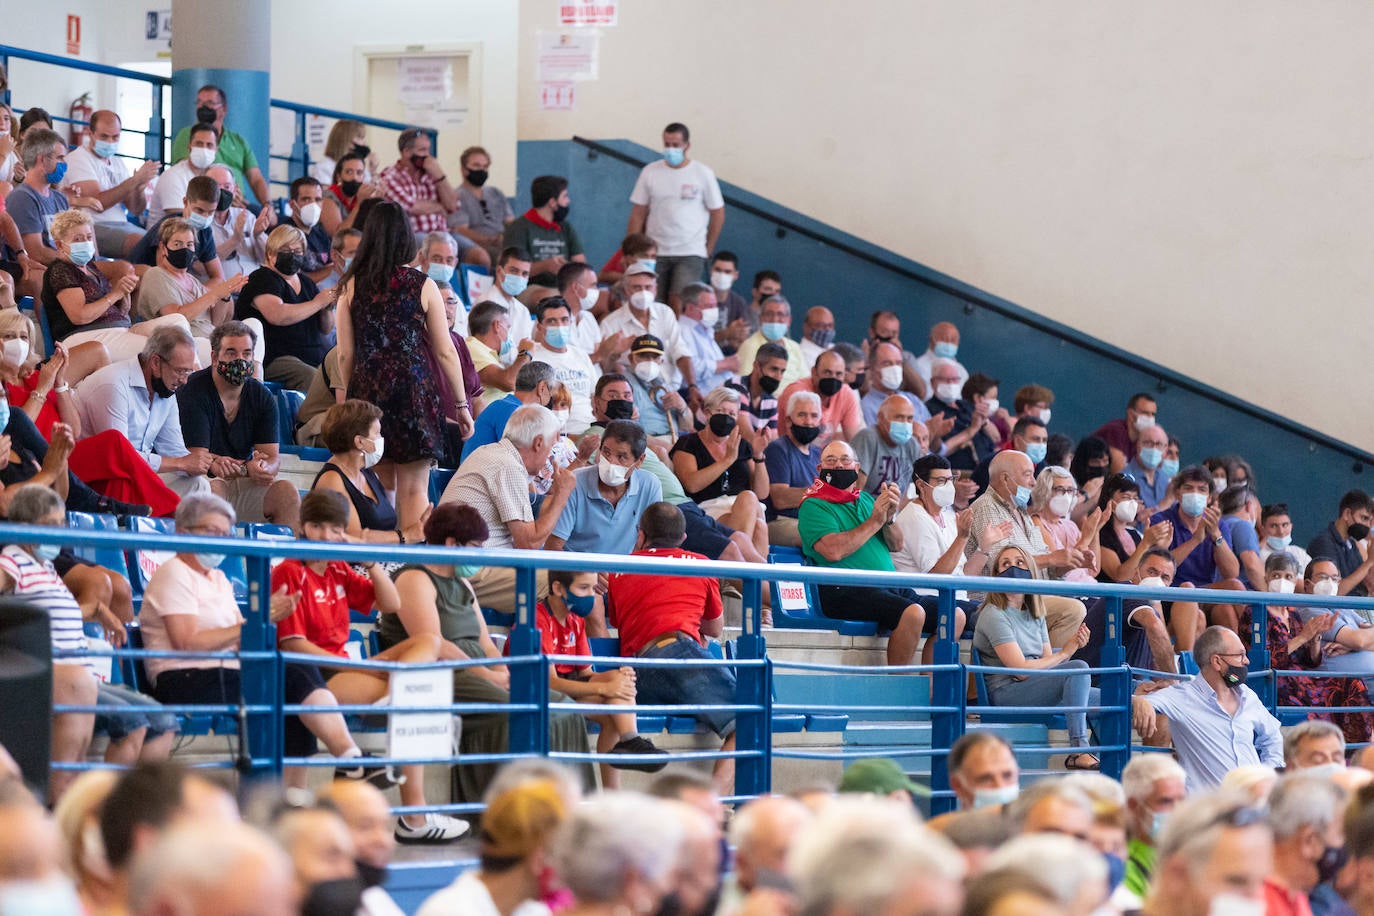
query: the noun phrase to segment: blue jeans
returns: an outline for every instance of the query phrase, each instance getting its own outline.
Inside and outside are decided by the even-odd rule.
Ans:
[[[1100,689],[1091,686],[1089,674],[1067,674],[1071,669],[1088,669],[1087,663],[1076,659],[1070,659],[1051,670],[1067,672],[1063,676],[1031,675],[1024,680],[1005,683],[996,689],[989,688],[989,700],[993,706],[1022,706],[1031,707],[1100,705]],[[1089,743],[1086,716],[1085,712],[1065,712],[1071,745],[1084,746]]]
[[[705,705],[727,705],[736,703],[736,677],[734,669],[726,667],[677,666],[659,668],[637,667],[637,703],[644,705],[698,704]],[[640,654],[647,659],[713,659],[712,653],[688,637],[680,637],[674,642],[661,648],[651,649]],[[700,711],[692,715],[722,738],[728,737],[735,729],[735,713],[731,711]]]

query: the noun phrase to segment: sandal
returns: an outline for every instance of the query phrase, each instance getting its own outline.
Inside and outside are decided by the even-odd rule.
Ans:
[[[1066,757],[1064,766],[1068,770],[1091,771],[1100,771],[1100,762],[1094,755],[1086,753],[1075,753]],[[1086,758],[1092,762],[1085,764],[1080,762],[1082,758]]]

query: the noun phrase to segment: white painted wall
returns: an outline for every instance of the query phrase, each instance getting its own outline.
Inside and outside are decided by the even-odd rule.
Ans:
[[[575,113],[537,111],[534,30],[556,24],[557,0],[524,0],[521,5],[520,138],[625,137],[656,147],[663,123],[681,119],[694,130],[694,153],[723,178],[1085,331],[1371,450],[1374,425],[1364,392],[1372,340],[1364,310],[1374,278],[1374,8],[1361,0],[1237,0],[1088,3],[1081,0],[692,0],[623,0],[618,26],[603,30],[599,80],[579,84]]]

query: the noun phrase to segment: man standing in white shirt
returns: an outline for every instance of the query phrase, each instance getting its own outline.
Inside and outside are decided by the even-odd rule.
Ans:
[[[603,319],[601,329],[603,337],[615,334],[628,334],[632,341],[648,333],[663,342],[665,357],[663,380],[667,386],[674,389],[679,388],[681,372],[690,372],[689,364],[690,358],[682,349],[680,332],[674,311],[666,305],[655,300],[657,285],[655,267],[644,261],[638,261],[628,266],[621,281],[629,303],[612,312]]]
[[[594,420],[591,405],[591,398],[595,384],[601,374],[584,351],[571,345],[571,310],[563,297],[553,296],[541,301],[538,308],[538,341],[533,352],[533,360],[553,366],[556,379],[566,387],[572,399],[565,432],[574,436],[583,434]]]
[[[690,132],[684,124],[673,122],[663,130],[663,159],[645,165],[629,198],[633,205],[626,233],[647,233],[657,244],[657,279],[675,313],[679,310],[678,296],[684,285],[702,280],[708,254],[714,249],[725,219],[723,199],[713,169],[687,157],[690,146]]]
[[[90,119],[91,146],[81,146],[68,154],[67,184],[76,188],[79,197],[98,199],[102,209],[92,212],[97,248],[109,257],[124,258],[143,234],[143,230],[128,221],[129,213],[140,218],[146,208],[145,188],[160,166],[158,161],[145,161],[132,175],[118,156],[121,122],[114,111],[98,110]]]

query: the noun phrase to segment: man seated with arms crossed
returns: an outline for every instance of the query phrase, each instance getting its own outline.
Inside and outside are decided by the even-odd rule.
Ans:
[[[1279,724],[1252,689],[1246,686],[1248,657],[1244,645],[1233,629],[1212,625],[1194,642],[1193,655],[1201,673],[1186,681],[1175,682],[1165,688],[1132,697],[1133,724],[1145,740],[1156,734],[1156,714],[1167,717],[1176,752],[1194,792],[1218,787],[1227,772],[1241,766],[1257,764],[1275,768],[1283,767],[1282,740]]]
[[[888,483],[876,496],[859,488],[857,462],[853,450],[846,442],[834,441],[823,450],[817,476],[800,506],[797,525],[804,553],[818,566],[895,572],[890,550],[902,550],[903,542],[900,530],[892,524],[901,501],[897,486]],[[922,599],[910,588],[821,585],[819,589],[822,614],[835,619],[876,622],[881,630],[890,632],[887,649],[887,663],[894,666],[911,665],[923,632],[934,634],[936,625],[935,600],[929,599],[931,614],[922,605]],[[933,658],[934,640],[927,640],[921,659],[928,665]],[[957,610],[953,633],[962,633],[965,621],[963,612]]]
[[[374,608],[382,613],[396,613],[401,604],[396,588],[383,566],[375,562],[366,565],[366,578],[343,561],[286,559],[272,570],[272,590],[295,597],[295,611],[276,625],[279,650],[321,657],[320,667],[329,672],[328,658],[348,658],[347,647],[350,629],[350,609],[369,614]],[[299,532],[305,540],[332,543],[346,543],[350,508],[347,497],[337,491],[314,490],[301,502]],[[385,670],[340,668],[328,674],[327,686],[342,705],[363,705],[377,703],[388,695],[390,677]],[[449,842],[467,833],[467,822],[442,815],[405,815],[395,822],[396,839],[406,842]],[[371,656],[371,660],[413,663],[433,662],[439,658],[439,638],[433,634],[418,634]],[[424,806],[424,765],[403,766],[400,790],[402,805]],[[380,772],[374,781],[389,788]]]
[[[263,384],[253,377],[253,354],[257,336],[246,323],[229,319],[211,333],[211,367],[194,372],[178,392],[177,401],[184,441],[193,456],[209,456],[210,490],[233,505],[240,521],[265,522],[295,527],[300,509],[300,495],[293,482],[279,478],[281,460],[278,439],[278,420],[275,399]]]
[[[814,392],[796,389],[794,385],[786,402],[785,434],[767,445],[764,456],[769,479],[769,496],[765,503],[770,544],[798,548],[802,546],[798,530],[798,509],[817,473],[822,449],[815,441],[821,432],[821,397]]]
[[[705,646],[705,638],[718,638],[723,630],[723,609],[717,579],[662,575],[614,573],[609,578],[611,621],[619,631],[621,654],[630,657],[703,660],[713,658]],[[730,667],[640,667],[637,682],[637,703],[644,705],[692,704],[725,705],[736,703],[736,674]],[[687,561],[708,559],[682,548],[686,525],[680,509],[663,501],[648,506],[641,516],[634,555]],[[723,739],[722,752],[735,749],[735,713],[703,710],[694,716]],[[715,762],[713,780],[720,795],[733,794],[734,758],[723,758]]]

